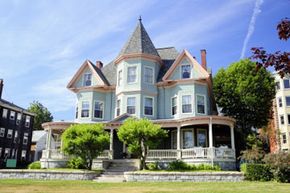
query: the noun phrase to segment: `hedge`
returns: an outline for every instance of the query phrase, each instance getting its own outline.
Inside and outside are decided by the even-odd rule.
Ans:
[[[244,172],[245,178],[246,180],[255,181],[269,181],[273,179],[273,174],[272,174],[270,166],[265,164],[254,164],[246,163],[241,165],[241,171]]]

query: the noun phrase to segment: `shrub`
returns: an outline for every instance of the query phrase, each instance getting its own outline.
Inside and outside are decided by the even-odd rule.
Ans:
[[[85,169],[86,167],[86,161],[85,161],[81,158],[79,157],[75,157],[77,158],[73,158],[68,161],[67,166],[68,168],[77,169]]]
[[[32,162],[32,163],[28,165],[28,169],[41,169],[41,166],[40,161],[34,161],[36,162]]]
[[[271,169],[269,165],[265,164],[255,164],[245,163],[241,165],[241,171],[244,172],[246,180],[255,181],[269,181],[273,178],[273,174],[271,173]]]
[[[275,180],[279,182],[290,182],[290,153],[284,152],[278,152],[280,153],[271,154],[267,154],[263,160],[266,164],[270,165],[271,169],[271,171],[273,174]]]
[[[159,170],[158,163],[159,162],[153,162],[155,163],[150,163],[146,164],[147,169],[150,170]]]
[[[194,170],[210,170],[217,171],[221,171],[221,167],[219,165],[215,165],[213,166],[209,164],[200,164],[192,168]]]
[[[169,163],[168,169],[171,170],[190,170],[191,168],[191,166],[180,160],[175,160],[177,161],[173,161]]]

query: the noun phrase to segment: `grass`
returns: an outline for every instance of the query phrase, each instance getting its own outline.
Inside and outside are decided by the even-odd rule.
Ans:
[[[211,170],[140,170],[135,172],[162,172],[160,173],[164,172],[162,173],[166,172],[164,173],[169,172],[233,172],[233,171],[227,171]],[[234,173],[235,172],[237,171],[234,171]]]
[[[26,180],[0,180],[0,193],[73,193],[143,193],[165,193],[169,192],[188,193],[288,193],[290,188],[290,184],[285,184],[273,182],[235,182],[237,183],[223,182],[196,183],[190,182],[164,182],[152,183],[154,182],[146,183],[135,183],[131,182],[123,183],[98,183],[91,181],[48,181]]]

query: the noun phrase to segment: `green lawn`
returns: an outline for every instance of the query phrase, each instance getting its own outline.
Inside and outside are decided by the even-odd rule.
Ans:
[[[286,184],[271,182],[245,182],[233,183],[225,182],[215,183],[211,182],[207,183],[180,182],[144,183],[98,183],[91,181],[47,181],[25,180],[0,180],[0,193],[70,193],[138,193],[165,193],[169,192],[180,193],[194,193],[198,192],[205,193],[268,193],[289,193],[290,188],[290,184]]]

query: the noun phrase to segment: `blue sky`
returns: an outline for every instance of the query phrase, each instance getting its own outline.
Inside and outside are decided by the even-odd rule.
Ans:
[[[200,62],[200,49],[206,49],[208,65],[215,74],[220,68],[225,67],[243,57],[250,57],[250,47],[264,46],[268,51],[285,50],[290,51],[289,42],[280,41],[277,36],[276,25],[284,17],[290,17],[290,0],[183,0],[153,1],[134,0],[106,1],[84,0],[80,1],[74,0],[34,0],[0,0],[0,78],[4,79],[4,89],[3,98],[23,107],[28,107],[33,100],[37,100],[44,104],[53,114],[56,120],[72,120],[74,115],[74,108],[76,101],[75,94],[66,89],[67,84],[84,60],[88,59],[94,62],[100,60],[107,63],[114,59],[136,26],[138,17],[142,14],[142,21],[156,47],[174,46],[180,51],[187,48]]]

